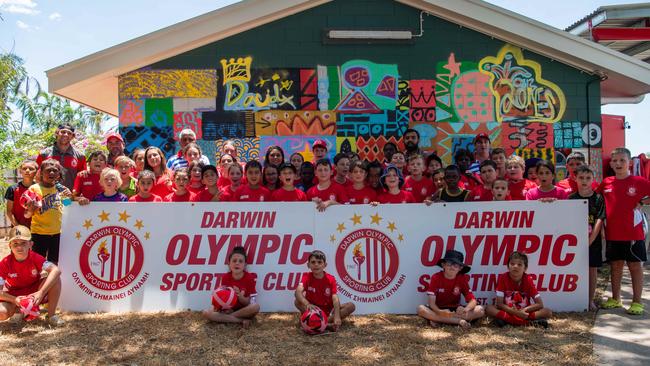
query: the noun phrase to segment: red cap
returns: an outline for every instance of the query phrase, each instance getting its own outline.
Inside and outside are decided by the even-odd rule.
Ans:
[[[476,143],[478,140],[483,139],[487,139],[489,143],[491,141],[489,137],[486,133],[481,133],[477,135],[476,136],[473,141],[473,143]]]
[[[320,139],[318,139],[314,141],[312,145],[312,149],[314,149],[319,146],[324,148],[327,149],[327,144],[324,140]]]
[[[119,134],[119,133],[113,132],[106,134],[106,142],[107,142],[112,138],[116,138],[122,142],[124,143],[123,137]]]

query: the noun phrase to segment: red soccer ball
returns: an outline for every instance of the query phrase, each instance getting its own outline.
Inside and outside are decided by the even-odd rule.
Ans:
[[[20,305],[20,311],[23,315],[23,316],[26,321],[30,321],[36,319],[40,316],[40,310],[39,306],[34,303],[34,296],[25,296],[19,301]]]
[[[231,287],[221,286],[214,291],[212,297],[212,304],[215,311],[228,310],[233,308],[237,306],[238,302],[237,296],[235,290]]]
[[[323,333],[327,327],[328,317],[326,313],[322,309],[318,308],[311,308],[303,312],[300,319],[302,328],[307,334],[313,335]]]
[[[19,204],[24,208],[26,208],[27,204],[30,202],[34,202],[36,207],[36,208],[40,208],[42,205],[42,197],[40,197],[37,193],[33,191],[27,190],[21,196],[19,200]]]

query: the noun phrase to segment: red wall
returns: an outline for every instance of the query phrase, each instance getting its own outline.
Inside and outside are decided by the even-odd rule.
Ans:
[[[608,170],[611,151],[615,148],[625,146],[625,116],[602,114],[602,141],[603,163],[603,173]]]

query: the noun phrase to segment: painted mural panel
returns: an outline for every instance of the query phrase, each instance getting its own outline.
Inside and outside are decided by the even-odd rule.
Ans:
[[[477,134],[484,133],[489,136],[493,146],[501,146],[501,125],[495,122],[491,123],[484,123],[474,122],[472,123],[460,122],[437,123],[437,153],[445,164],[452,164],[455,153],[460,149],[465,149],[473,151],[473,140]]]
[[[178,151],[178,145],[174,139],[174,132],[172,126],[154,126],[150,127],[140,126],[131,126],[129,127],[121,127],[120,132],[125,142],[125,149],[129,154],[138,148],[145,148],[151,146],[155,146],[160,148],[166,156],[170,156]]]
[[[523,148],[543,148],[554,147],[553,128],[552,124],[533,122],[530,123],[515,121],[505,122],[501,124],[501,138],[502,146],[508,155],[512,154],[516,149]]]
[[[137,71],[120,76],[118,80],[120,99],[161,98],[177,97],[182,98],[213,98],[217,96],[217,75],[216,70],[210,69],[203,70],[147,70]]]
[[[347,114],[339,113],[336,132],[338,137],[380,137],[380,136],[400,138],[408,127],[408,115],[405,111],[393,110],[384,110],[379,113],[365,114]]]
[[[381,136],[379,137],[370,137],[366,138],[362,137],[357,138],[357,146],[358,150],[357,152],[360,158],[370,161],[377,160],[375,161],[383,162],[385,158],[383,152],[384,145],[389,142],[396,145],[401,152],[405,149],[401,138],[392,137],[388,138]]]
[[[554,146],[557,148],[578,148],[589,147],[602,148],[602,126],[600,122],[593,122],[591,123],[575,121],[562,121],[554,124]]]
[[[260,151],[263,152],[260,157],[260,161],[263,161],[264,154],[270,146],[279,146],[284,150],[285,157],[289,157],[292,153],[300,153],[306,161],[312,161],[314,156],[311,147],[314,141],[318,139],[324,140],[327,144],[328,152],[326,157],[333,161],[333,158],[336,153],[336,147],[337,145],[336,136],[324,136],[260,136]]]
[[[124,127],[129,126],[142,126],[144,123],[145,108],[143,99],[128,99],[124,100],[119,100],[119,125]]]
[[[336,112],[330,111],[314,111],[310,110],[302,111],[282,111],[272,110],[268,111],[255,112],[254,116],[255,124],[255,133],[259,136],[266,136],[279,135],[283,136],[300,135],[336,135],[336,121],[337,117]]]
[[[179,136],[181,131],[188,129],[192,130],[196,134],[196,138],[199,140],[203,139],[202,122],[202,117],[200,112],[176,112],[173,116],[174,120],[173,124],[174,134],[174,138],[179,141]]]

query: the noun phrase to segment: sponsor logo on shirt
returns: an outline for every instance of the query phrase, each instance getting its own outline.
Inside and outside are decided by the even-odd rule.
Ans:
[[[627,194],[630,196],[635,196],[637,192],[636,188],[633,186],[632,186],[628,188]]]
[[[76,168],[78,164],[78,160],[75,158],[76,159],[72,159],[70,165],[71,163],[71,167]]]
[[[610,188],[606,189],[604,189],[604,193],[612,193],[613,190]]]
[[[460,288],[457,286],[455,286],[453,290],[453,294],[455,295],[459,295],[460,293]]]
[[[240,199],[248,199],[249,197],[249,195],[242,195],[241,194]]]
[[[330,288],[326,288],[325,290],[325,294],[326,296],[330,296],[331,295],[331,291]]]
[[[426,188],[422,188],[421,191],[421,195],[426,195],[428,192]]]
[[[7,275],[11,278],[16,278],[18,277],[18,273],[10,273]]]
[[[90,181],[87,181],[83,182],[83,184],[84,186],[88,186],[94,184]]]
[[[38,271],[36,269],[32,269],[31,273],[33,277],[36,277],[38,275]]]

